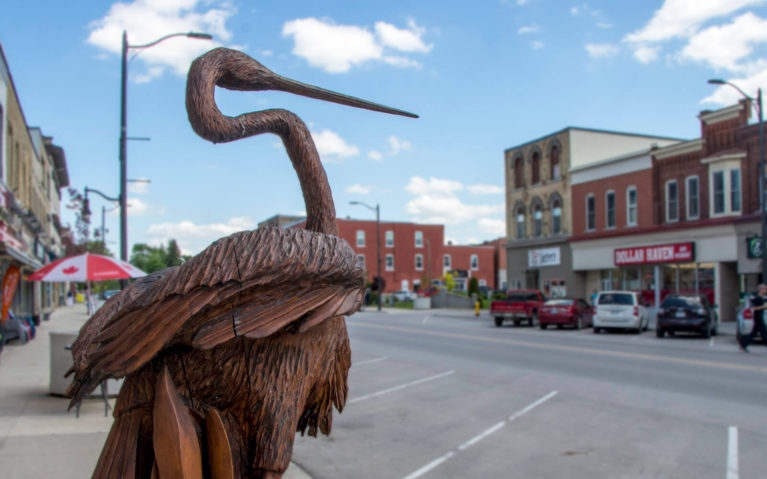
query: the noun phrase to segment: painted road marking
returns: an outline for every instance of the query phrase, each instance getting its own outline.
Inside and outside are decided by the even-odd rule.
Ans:
[[[556,395],[558,391],[553,391],[548,394],[513,414],[506,419],[494,425],[472,438],[458,446],[456,450],[451,451],[440,457],[434,460],[405,477],[404,479],[415,479],[429,472],[455,455],[458,451],[462,451],[468,448],[502,428],[509,423],[529,412],[536,407],[547,401]]]
[[[738,434],[737,427],[731,426],[728,429],[728,441],[727,464],[727,468],[726,479],[739,479],[738,452]]]
[[[450,375],[454,373],[454,370],[450,370],[442,373],[417,380],[413,381],[390,388],[362,396],[351,399],[348,403],[354,403],[404,389],[416,385],[442,378]]]
[[[426,316],[425,316],[422,322],[422,324],[426,324],[427,320],[431,317],[428,315]]]
[[[560,345],[515,339],[478,336],[430,330],[425,330],[403,327],[357,322],[346,323],[357,327],[361,327],[442,337],[472,340],[502,344],[509,344],[527,347],[565,351],[634,359],[682,364],[727,369],[750,371],[763,373],[767,372],[767,367],[753,366],[742,364],[668,357],[648,354],[609,350],[602,350],[579,346]]]
[[[353,364],[353,366],[358,366],[380,362],[385,360],[389,358],[385,356],[383,357],[382,357],[361,361]]]

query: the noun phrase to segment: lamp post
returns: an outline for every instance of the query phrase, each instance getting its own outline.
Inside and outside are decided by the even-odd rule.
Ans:
[[[88,193],[95,193],[108,201],[119,202],[119,198],[111,197],[98,190],[90,188],[86,186],[84,190],[84,197],[81,215],[86,223],[90,222],[91,211],[89,205]],[[102,244],[106,249],[106,244],[104,236],[105,229],[104,224],[105,207],[102,206],[102,221],[101,230]]]
[[[759,158],[758,179],[759,203],[761,222],[761,283],[767,282],[767,255],[765,250],[767,238],[767,212],[765,202],[765,158],[764,129],[762,105],[762,95],[761,88],[757,89],[756,107],[759,125]],[[718,85],[728,85],[734,88],[754,106],[754,98],[746,94],[743,90],[733,83],[720,79],[710,79],[707,83]]]
[[[164,36],[152,42],[141,45],[129,45],[127,37],[127,31],[123,31],[122,42],[121,69],[121,98],[119,151],[120,173],[120,193],[119,197],[120,209],[120,259],[127,262],[128,251],[127,250],[127,202],[126,185],[127,163],[126,108],[127,66],[127,54],[130,49],[136,50],[149,48],[165,40],[173,37],[182,36],[190,38],[211,40],[212,36],[208,34],[195,32],[179,33],[175,33]]]
[[[351,205],[359,205],[376,212],[377,236],[377,272],[376,283],[378,294],[378,302],[377,306],[379,313],[382,308],[381,267],[381,253],[380,230],[380,206],[377,202],[375,208],[362,202],[352,200]]]

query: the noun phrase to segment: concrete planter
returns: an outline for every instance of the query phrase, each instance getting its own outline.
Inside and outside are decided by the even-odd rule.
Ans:
[[[431,309],[431,298],[429,297],[416,297],[414,301],[414,303],[413,308],[416,310],[420,310]]]
[[[50,373],[49,394],[55,395],[64,396],[68,387],[72,383],[73,376],[66,378],[64,376],[68,370],[72,367],[73,363],[71,351],[66,348],[73,343],[78,336],[78,332],[74,331],[50,331]],[[110,378],[107,383],[109,396],[116,396],[122,385],[123,379],[115,380]],[[91,395],[96,396],[100,396],[100,388],[97,388]]]

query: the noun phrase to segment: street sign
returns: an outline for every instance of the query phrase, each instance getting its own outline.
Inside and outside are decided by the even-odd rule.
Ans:
[[[765,251],[762,242],[762,238],[747,238],[747,258],[761,258],[765,253]]]

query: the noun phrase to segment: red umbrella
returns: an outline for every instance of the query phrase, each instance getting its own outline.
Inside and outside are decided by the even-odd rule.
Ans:
[[[27,278],[31,281],[39,281],[54,282],[71,281],[75,282],[96,281],[116,279],[138,278],[146,275],[146,273],[126,262],[106,256],[85,253],[80,255],[60,259],[51,263],[36,271]]]

